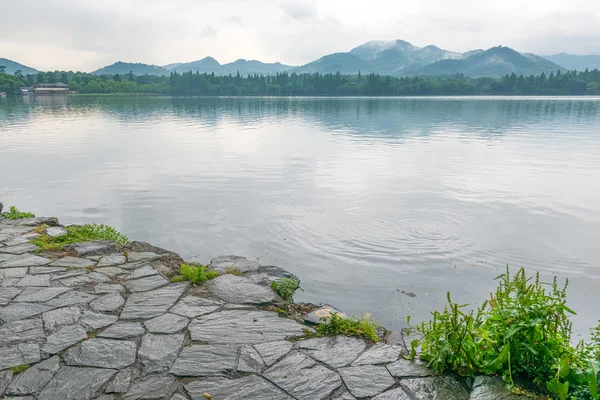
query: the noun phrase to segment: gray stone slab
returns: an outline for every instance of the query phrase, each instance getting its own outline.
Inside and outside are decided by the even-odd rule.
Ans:
[[[95,272],[97,272],[105,275],[111,277],[119,276],[127,274],[128,272],[127,270],[117,267],[103,267],[101,268],[95,268]]]
[[[28,271],[28,267],[17,267],[15,268],[8,268],[0,270],[0,279],[9,278],[22,278],[26,276]],[[40,267],[38,268],[42,268],[44,267]]]
[[[78,286],[82,286],[87,284],[91,284],[102,283],[110,282],[110,278],[103,274],[95,272],[88,272],[90,273],[59,280],[65,286],[73,287]]]
[[[295,344],[294,348],[303,350],[309,355],[317,360],[326,364],[334,369],[350,365],[364,350],[366,347],[364,340],[357,338],[342,336],[338,336],[330,338],[317,338],[299,341]]]
[[[145,331],[141,324],[137,322],[119,321],[107,328],[96,336],[101,337],[119,339],[125,339],[132,338],[138,336],[144,335]]]
[[[26,395],[39,393],[50,381],[54,375],[60,368],[59,361],[59,357],[55,356],[35,365],[21,373],[16,375],[10,384],[6,392],[8,395]]]
[[[73,268],[80,268],[93,267],[96,263],[91,260],[84,258],[74,257],[70,256],[66,256],[55,261],[50,264],[50,266],[58,267]]]
[[[37,344],[27,343],[23,343],[5,347],[0,347],[0,370],[6,369],[15,366],[30,364],[39,362],[41,358],[39,346]]]
[[[255,348],[249,345],[247,345],[240,348],[239,356],[236,368],[238,372],[244,372],[255,373],[259,374],[265,366],[264,362],[259,354]]]
[[[158,275],[159,275],[158,271],[153,268],[152,266],[148,265],[147,265],[134,270],[124,279],[128,280],[132,279],[136,279],[149,276]]]
[[[292,320],[278,317],[277,313],[265,311],[225,310],[201,316],[192,321],[188,327],[191,333],[192,340],[210,343],[224,343],[251,344],[282,340],[288,337],[302,335],[305,327]]]
[[[71,291],[49,301],[45,303],[50,306],[57,307],[63,307],[80,304],[86,304],[94,300],[97,296],[82,292],[76,291]]]
[[[397,378],[405,378],[428,377],[433,375],[432,370],[427,368],[426,364],[419,361],[410,361],[403,358],[398,359],[400,360],[386,366],[391,375]]]
[[[469,400],[469,393],[465,387],[455,378],[450,376],[435,376],[437,377],[410,379],[405,379],[400,382],[401,386],[408,395],[411,400]]]
[[[210,313],[218,309],[222,304],[214,301],[209,300],[195,296],[186,296],[179,301],[176,305],[172,307],[170,311],[171,313],[191,318]]]
[[[293,344],[285,340],[280,341],[260,343],[254,345],[254,347],[259,353],[266,365],[270,366],[280,359],[292,350]]]
[[[156,317],[165,313],[178,299],[183,293],[189,285],[186,281],[178,284],[171,284],[163,288],[158,289],[146,292],[134,293],[129,296],[121,313],[121,319],[146,319]]]
[[[374,396],[381,393],[395,384],[395,381],[384,366],[363,365],[365,366],[360,366],[341,368],[338,371],[350,393],[358,398]]]
[[[513,394],[507,390],[503,382],[499,379],[495,377],[480,376],[475,379],[474,386],[469,398],[471,400],[513,400],[524,399],[527,397]]]
[[[174,392],[176,388],[175,378],[171,376],[150,376],[140,381],[133,383],[131,387],[123,398],[124,400],[153,399],[161,399],[165,398]]]
[[[84,257],[91,260],[95,262],[97,262],[104,256],[98,255],[96,256],[90,256]]]
[[[117,372],[116,370],[96,368],[80,368],[67,366],[60,369],[59,371],[42,391],[38,398],[40,400],[65,400],[69,399],[76,400],[91,400],[103,385]]]
[[[88,338],[86,331],[82,328],[78,326],[64,326],[56,332],[48,337],[46,342],[42,348],[43,351],[49,354],[56,354],[65,349],[80,342],[80,341]]]
[[[78,256],[83,257],[99,255],[105,255],[112,254],[120,252],[119,246],[114,242],[109,240],[96,240],[98,241],[93,241],[78,243],[71,245],[65,247],[66,250],[71,250],[75,252]]]
[[[175,393],[170,399],[171,400],[190,400],[186,396],[179,394]]]
[[[54,267],[43,266],[39,267],[30,267],[29,270],[29,274],[33,275],[44,274],[58,273],[62,272],[66,272],[68,270],[64,267]]]
[[[16,256],[9,259],[0,263],[0,269],[7,268],[23,267],[42,266],[51,263],[51,260],[46,258],[30,254],[26,254],[24,255]]]
[[[356,398],[345,389],[341,388],[343,389],[336,391],[332,397],[332,400],[356,400]]]
[[[17,302],[45,302],[58,296],[71,290],[71,288],[59,287],[28,287],[12,301]]]
[[[109,383],[105,391],[107,393],[126,393],[129,388],[132,378],[132,373],[131,369],[124,369],[117,373],[114,377]]]
[[[50,227],[52,228],[47,228],[45,233],[49,236],[52,237],[57,237],[66,235],[68,233],[66,229],[62,227]]]
[[[0,289],[0,306],[2,306],[6,305],[24,289],[21,288],[10,287],[6,288]]]
[[[42,316],[44,323],[46,329],[52,331],[58,326],[67,325],[71,325],[78,321],[81,317],[81,312],[79,308],[75,307],[65,307],[45,312]]]
[[[135,342],[97,338],[85,341],[65,353],[65,360],[68,365],[120,369],[132,365],[135,361],[137,349]]]
[[[50,287],[50,275],[27,275],[18,281],[15,286],[20,287]]]
[[[178,332],[187,327],[189,323],[189,319],[185,317],[178,315],[168,313],[146,321],[143,323],[150,333],[161,333],[165,334]]]
[[[117,316],[107,314],[97,313],[86,311],[81,319],[81,323],[82,323],[90,330],[95,330],[114,324],[118,320]]]
[[[273,400],[292,400],[293,398],[263,378],[254,375],[250,375],[237,379],[213,378],[209,378],[189,383],[184,387],[193,400],[207,400],[203,393],[209,393],[213,399],[232,399]]]
[[[364,365],[371,365],[396,362],[399,359],[404,349],[400,346],[394,346],[382,343],[377,343],[366,351],[352,363],[353,366]]]
[[[122,285],[118,284],[97,284],[94,289],[95,293],[99,294],[116,293],[120,293],[125,292],[125,288]]]
[[[124,255],[120,254],[109,254],[111,255],[102,256],[98,262],[97,266],[98,268],[103,267],[115,266],[125,264],[126,262],[126,258]]]
[[[4,241],[4,245],[7,246],[14,246],[18,245],[27,244],[34,238],[40,236],[39,234],[35,233],[27,233],[26,234],[18,235],[20,236],[7,235],[8,240]],[[2,234],[0,234],[1,238]]]
[[[290,354],[267,370],[263,374],[267,379],[293,396],[298,399],[325,399],[329,397],[333,391],[340,387],[342,383],[340,376],[335,372],[319,364],[307,356],[296,351]]]
[[[6,322],[10,322],[14,321],[23,320],[36,315],[41,314],[54,308],[54,307],[36,303],[14,303],[16,304],[11,304],[3,308],[0,308],[0,319]]]
[[[159,275],[155,275],[153,276],[148,276],[143,278],[123,281],[123,284],[129,292],[142,292],[151,290],[159,288],[168,285],[169,281],[163,277]]]
[[[6,323],[0,326],[0,346],[45,338],[42,320],[37,319],[33,319],[31,320],[24,320]]]
[[[205,283],[204,286],[205,290],[225,302],[239,304],[262,304],[267,303],[282,302],[282,300],[271,288],[253,283],[246,278],[228,274],[220,276]]]
[[[19,282],[20,278],[7,278],[0,280],[0,287],[13,287]]]
[[[183,349],[171,369],[169,373],[179,376],[201,376],[222,375],[227,372],[233,371],[236,366],[238,346],[214,345],[192,345]]]
[[[87,275],[89,272],[88,270],[84,269],[70,270],[66,270],[66,268],[64,269],[67,271],[63,272],[53,273],[51,277],[51,281],[54,281],[68,278],[75,277],[83,275]]]
[[[254,272],[258,272],[260,265],[258,262],[248,260],[244,257],[237,256],[233,255],[227,255],[225,256],[220,256],[212,259],[209,266],[214,270],[220,273],[225,273],[226,268],[234,268],[238,269],[242,273]]]
[[[11,381],[13,376],[13,372],[11,370],[7,370],[5,371],[0,371],[0,396],[4,394],[6,389]]]
[[[125,303],[125,299],[118,293],[111,293],[99,297],[91,302],[90,305],[91,308],[96,311],[110,312],[115,311],[122,307]]]
[[[144,366],[144,372],[148,373],[165,372],[169,370],[173,364],[183,343],[184,338],[184,334],[166,335],[147,334],[142,339],[141,345],[138,352],[138,358]]]
[[[104,394],[106,395],[102,395],[99,397],[97,397],[93,400],[118,400],[117,396],[112,394],[108,395]]]
[[[5,261],[10,260],[16,257],[15,255],[3,253],[0,253],[0,264]]]
[[[23,243],[25,244],[13,245],[15,246],[1,247],[0,249],[0,253],[5,253],[19,255],[35,251],[38,247],[38,246],[33,244],[27,243]]]
[[[132,263],[142,261],[150,261],[155,260],[161,257],[161,256],[152,252],[136,252],[131,251],[127,252],[127,259],[128,263]]]
[[[380,394],[372,398],[372,400],[412,400],[404,390],[404,389],[400,387]]]

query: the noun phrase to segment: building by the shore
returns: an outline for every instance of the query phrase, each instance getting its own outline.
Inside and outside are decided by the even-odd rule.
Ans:
[[[33,92],[36,94],[70,94],[69,85],[61,82],[57,83],[45,84],[38,84],[33,87]]]

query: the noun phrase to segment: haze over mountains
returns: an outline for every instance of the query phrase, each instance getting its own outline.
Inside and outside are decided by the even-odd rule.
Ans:
[[[518,75],[535,75],[560,70],[579,70],[600,68],[600,55],[572,55],[564,53],[541,57],[533,54],[521,53],[510,48],[501,46],[491,48],[487,50],[478,49],[462,53],[442,49],[433,45],[423,47],[415,46],[403,40],[394,41],[369,41],[347,52],[330,54],[301,66],[291,66],[278,63],[264,63],[260,61],[240,59],[231,63],[221,64],[214,58],[208,57],[195,61],[184,63],[179,62],[161,66],[138,63],[119,62],[96,70],[92,74],[127,74],[131,71],[134,75],[167,75],[173,72],[185,72],[214,73],[218,75],[236,75],[261,74],[266,75],[287,71],[291,73],[326,73],[357,74],[360,70],[362,74],[374,73],[397,76],[418,76],[445,75],[461,73],[472,78],[483,77],[500,77],[514,72]],[[19,69],[25,74],[38,72],[34,69],[5,59],[0,59],[0,65],[5,65],[9,74]]]

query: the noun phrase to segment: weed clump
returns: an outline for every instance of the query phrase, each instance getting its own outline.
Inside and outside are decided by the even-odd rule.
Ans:
[[[238,268],[234,267],[226,267],[224,271],[226,275],[227,274],[228,274],[236,276],[243,276],[243,274]]]
[[[300,286],[300,282],[293,278],[288,278],[284,277],[271,283],[271,287],[281,298],[287,302],[293,302],[293,298],[296,291],[299,290],[304,291]]]
[[[25,371],[31,367],[28,365],[20,365],[18,366],[14,366],[9,369],[14,373],[12,374],[18,374]]]
[[[324,336],[336,336],[340,335],[347,336],[354,336],[363,337],[372,342],[379,342],[379,337],[377,334],[377,325],[372,319],[368,318],[355,319],[342,317],[336,313],[332,313],[329,317],[322,318],[323,320],[328,319],[328,322],[321,324],[316,327],[317,334]]]
[[[196,285],[200,285],[207,281],[215,278],[219,276],[217,272],[213,270],[208,270],[208,267],[204,266],[194,266],[186,264],[181,264],[179,274],[171,278],[171,282],[178,282],[189,281]]]
[[[454,303],[448,292],[448,304],[442,312],[434,311],[431,320],[412,328],[421,333],[422,338],[412,341],[410,358],[415,358],[417,346],[421,346],[421,359],[427,361],[430,367],[439,373],[448,370],[464,376],[487,375],[500,375],[508,387],[517,391],[515,379],[532,383],[541,391],[561,400],[574,399],[600,399],[598,390],[600,357],[600,325],[593,330],[591,342],[586,343],[582,341],[576,345],[571,344],[572,325],[568,317],[576,313],[565,304],[568,281],[560,288],[555,277],[552,284],[541,283],[538,273],[534,279],[527,276],[523,268],[512,278],[507,268],[507,272],[496,278],[499,282],[496,292],[476,310],[463,311],[466,306]]]
[[[14,220],[16,219],[31,218],[35,218],[35,214],[28,212],[22,212],[18,210],[14,205],[9,208],[9,212],[5,213],[2,214],[2,216],[8,219]]]
[[[75,225],[66,227],[67,234],[61,236],[53,237],[44,234],[31,240],[30,242],[39,246],[41,251],[58,251],[70,244],[84,242],[94,240],[113,240],[121,245],[125,245],[129,243],[129,238],[110,226],[102,224],[87,224],[80,226]]]

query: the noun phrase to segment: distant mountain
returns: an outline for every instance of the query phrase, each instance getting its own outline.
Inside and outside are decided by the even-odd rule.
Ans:
[[[169,64],[168,64],[161,67],[168,70],[171,70],[181,65],[183,63],[173,63]]]
[[[31,74],[35,74],[41,71],[35,69],[5,58],[0,58],[0,66],[5,66],[5,72],[9,74],[14,74],[17,70],[21,70],[24,75]]]
[[[292,69],[291,72],[300,73],[335,73],[339,72],[342,74],[356,74],[360,71],[363,73],[375,72],[375,66],[371,63],[352,53],[335,53],[323,57],[317,60],[302,66]]]
[[[538,56],[532,54],[520,53],[510,48],[498,46],[485,51],[473,54],[463,59],[449,59],[437,61],[423,66],[415,66],[405,69],[401,74],[410,76],[421,75],[444,75],[461,73],[470,77],[500,77],[514,72],[518,75],[523,74],[524,76],[541,74],[543,72],[547,73],[561,69],[566,69],[553,62]]]
[[[119,61],[111,65],[104,67],[92,72],[92,74],[98,75],[109,74],[113,75],[118,73],[119,74],[127,74],[131,71],[135,75],[169,75],[169,70],[159,66],[146,64],[142,63],[128,63]]]
[[[204,73],[211,73],[215,71],[221,67],[221,64],[217,60],[212,57],[205,57],[203,59],[191,62],[186,63],[182,63],[176,67],[170,70],[181,73],[190,71]]]
[[[174,66],[171,70],[181,73],[185,72],[214,73],[217,75],[236,75],[239,71],[240,75],[257,74],[267,75],[290,70],[293,66],[284,65],[280,63],[265,63],[255,60],[251,60],[239,59],[231,63],[221,64],[215,59],[211,57],[207,57],[203,59],[187,63],[180,63]]]
[[[590,70],[596,69],[600,69],[600,55],[575,55],[564,53],[559,53],[559,54],[547,56],[542,57],[562,66],[569,70],[583,71],[587,68]]]

